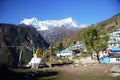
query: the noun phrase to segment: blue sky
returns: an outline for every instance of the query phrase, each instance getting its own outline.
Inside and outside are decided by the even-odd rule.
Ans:
[[[66,18],[71,17],[79,24],[85,24],[89,25],[94,24],[96,23],[107,19],[118,13],[120,13],[120,0],[0,0],[0,23],[6,23],[19,24],[19,22],[25,18],[30,18],[35,17],[40,20],[57,20]]]

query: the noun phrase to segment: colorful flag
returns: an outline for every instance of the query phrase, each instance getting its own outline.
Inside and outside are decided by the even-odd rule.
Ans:
[[[42,56],[42,54],[38,48],[35,53],[32,55],[38,57]]]

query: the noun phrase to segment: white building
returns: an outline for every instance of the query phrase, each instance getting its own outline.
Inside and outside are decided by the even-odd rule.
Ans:
[[[110,41],[108,41],[108,46],[109,54],[108,58],[105,58],[110,62],[108,63],[120,63],[120,28],[118,28],[116,29],[112,32],[110,34]],[[106,61],[104,57],[101,59],[104,59],[104,63]],[[110,60],[108,60],[108,59],[109,59]]]
[[[117,28],[117,29],[110,33],[110,41],[108,41],[108,45],[109,43],[108,47],[111,48],[120,47],[120,28]]]
[[[74,52],[71,50],[69,50],[65,49],[67,50],[62,50],[58,52],[57,52],[56,56],[59,57],[66,57],[74,55]]]

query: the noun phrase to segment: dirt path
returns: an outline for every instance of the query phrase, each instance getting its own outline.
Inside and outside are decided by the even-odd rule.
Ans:
[[[111,70],[114,65],[115,64],[100,64],[84,65],[80,65],[76,67],[72,64],[71,65],[57,66],[55,66],[51,68],[41,68],[32,73],[32,76],[34,73],[34,80],[98,80],[99,77],[99,80],[120,80],[120,79],[116,79],[112,78],[111,73],[112,73]],[[31,72],[30,70],[32,69],[25,69],[27,70],[21,69],[23,70],[18,70],[16,71],[21,72],[28,73],[31,77]]]
[[[72,75],[77,76],[111,76],[111,69],[113,66],[113,64],[97,64],[95,65],[87,65],[75,67],[71,66],[73,65],[68,66],[56,67],[46,69],[46,71],[49,70],[56,71],[60,73],[60,75],[65,76],[74,76]]]

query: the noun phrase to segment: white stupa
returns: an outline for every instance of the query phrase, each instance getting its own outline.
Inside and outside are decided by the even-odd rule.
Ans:
[[[42,54],[38,48],[34,54],[33,53],[33,58],[31,60],[26,66],[26,67],[37,68],[38,68],[40,64],[44,64],[44,60],[43,59]]]

